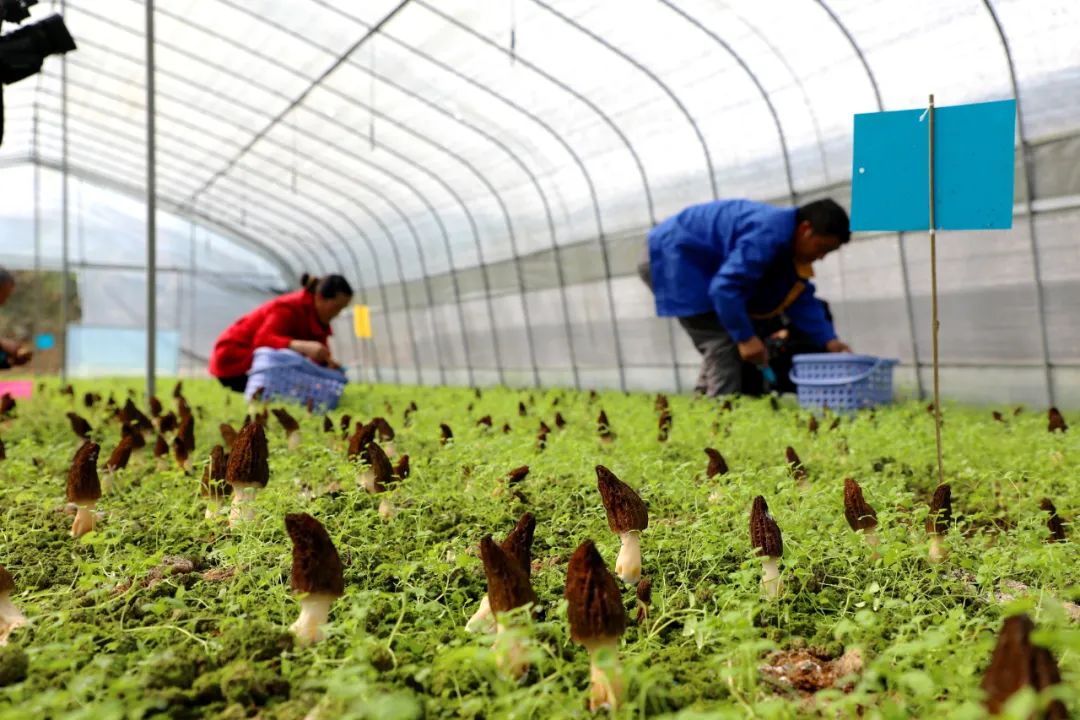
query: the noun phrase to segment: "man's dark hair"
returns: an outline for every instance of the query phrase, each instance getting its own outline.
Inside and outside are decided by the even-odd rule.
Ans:
[[[343,276],[335,274],[318,277],[304,273],[301,279],[301,285],[308,291],[325,299],[332,299],[342,294],[350,296],[354,294],[351,286]]]
[[[826,198],[805,204],[797,209],[795,222],[797,226],[804,220],[809,222],[816,234],[829,236],[837,238],[841,245],[846,244],[850,239],[850,227],[849,218],[846,212],[840,205],[830,198]]]

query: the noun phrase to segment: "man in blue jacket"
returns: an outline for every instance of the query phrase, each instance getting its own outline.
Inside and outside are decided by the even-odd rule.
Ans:
[[[847,352],[851,349],[839,339],[821,303],[814,296],[812,264],[851,239],[847,213],[830,198],[794,208],[780,208],[748,200],[715,201],[690,207],[656,226],[649,234],[647,252],[639,266],[639,273],[654,292],[658,316],[676,317],[704,358],[696,389],[711,397],[742,391],[742,362],[765,367],[770,359],[759,329],[783,316],[797,330],[828,352]]]

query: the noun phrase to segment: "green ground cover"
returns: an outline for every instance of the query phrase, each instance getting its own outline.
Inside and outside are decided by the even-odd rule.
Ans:
[[[611,567],[621,544],[608,525],[593,468],[602,463],[640,493],[651,519],[641,538],[644,576],[653,584],[648,620],[636,622],[634,589],[623,589],[630,622],[619,647],[629,687],[618,717],[984,717],[980,684],[1002,620],[1023,610],[1036,622],[1035,640],[1054,651],[1064,680],[1055,692],[1080,715],[1080,617],[1080,548],[1068,523],[1069,542],[1051,543],[1040,499],[1050,496],[1066,521],[1080,513],[1080,452],[1072,432],[1049,434],[1044,412],[1003,410],[1003,423],[984,410],[947,407],[944,432],[955,523],[944,537],[950,557],[938,566],[928,562],[925,521],[935,481],[932,421],[923,406],[908,403],[845,419],[831,431],[831,415],[811,434],[806,410],[743,399],[727,412],[716,403],[673,396],[670,440],[659,443],[653,396],[528,391],[374,387],[351,386],[333,422],[345,411],[360,421],[383,415],[397,431],[396,448],[411,457],[412,475],[388,491],[397,516],[379,517],[380,500],[359,487],[339,433],[323,434],[323,418],[292,409],[302,424],[302,444],[292,452],[273,416],[269,422],[271,480],[256,500],[256,518],[230,531],[223,516],[206,518],[198,480],[223,420],[240,427],[247,405],[209,382],[185,382],[185,395],[196,411],[195,474],[157,466],[148,449],[139,450],[97,506],[103,516],[95,531],[74,541],[65,502],[65,476],[78,442],[64,416],[70,409],[86,415],[106,457],[121,435],[102,405],[86,411],[81,395],[89,389],[125,401],[129,384],[82,381],[69,399],[52,383],[0,423],[7,459],[0,462],[0,560],[18,584],[12,599],[30,620],[0,651],[0,718],[509,718],[588,717],[589,656],[570,639],[563,591],[567,558],[589,537]],[[502,539],[526,510],[537,518],[532,579],[540,614],[528,627],[530,671],[521,683],[500,676],[489,637],[463,629],[487,588],[477,546],[484,534]],[[282,520],[287,512],[308,512],[325,525],[344,562],[345,596],[334,603],[324,641],[302,648],[287,633],[300,608],[288,585],[292,548]],[[748,529],[751,501],[763,494],[783,534],[782,595],[766,600]],[[842,507],[845,477],[857,479],[879,519],[880,558],[847,525]],[[705,446],[722,451],[731,472],[706,479]],[[788,444],[799,451],[809,479],[793,479],[783,453]],[[595,419],[604,408],[616,440],[600,443]],[[1026,692],[1013,704],[1014,717],[1026,717],[1036,699]],[[532,470],[522,483],[508,488],[506,473],[526,463]],[[535,440],[541,419],[553,428],[542,451]],[[453,428],[453,442],[440,444],[440,422]],[[565,416],[567,427],[555,430],[554,413]],[[476,424],[491,414],[493,430]]]

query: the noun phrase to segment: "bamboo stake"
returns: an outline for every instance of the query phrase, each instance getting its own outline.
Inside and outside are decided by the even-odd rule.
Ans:
[[[941,429],[942,425],[940,391],[939,362],[939,332],[940,326],[937,281],[936,252],[935,172],[934,163],[935,152],[934,135],[934,95],[930,93],[927,113],[928,117],[929,205],[929,226],[932,312],[932,361],[934,404],[935,432],[938,478],[939,485],[944,483],[942,434]]]

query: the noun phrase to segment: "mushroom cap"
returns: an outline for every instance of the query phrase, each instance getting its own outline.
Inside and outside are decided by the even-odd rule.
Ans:
[[[521,517],[515,527],[506,537],[500,545],[501,549],[512,559],[519,564],[526,576],[531,576],[531,549],[534,538],[536,523],[535,517],[530,513],[526,512]]]
[[[1068,427],[1060,411],[1055,406],[1048,409],[1048,428],[1050,432],[1059,431],[1064,432]]]
[[[402,454],[399,458],[398,462],[394,469],[394,473],[398,478],[404,480],[410,475],[410,460],[408,454]]]
[[[174,386],[172,393],[173,398],[180,398],[182,395],[182,380],[178,380]]]
[[[1052,655],[1047,649],[1032,644],[1030,636],[1035,626],[1025,613],[1005,619],[981,685],[986,694],[986,705],[991,714],[997,715],[1011,696],[1026,685],[1038,691],[1060,682],[1060,672]],[[1055,699],[1042,717],[1054,720],[1068,717],[1064,705]]]
[[[485,415],[478,420],[476,424],[477,426],[492,427],[493,421],[491,415]]]
[[[158,434],[153,449],[153,456],[156,458],[166,456],[169,451],[169,446],[163,435]]]
[[[0,564],[0,596],[13,592],[15,589],[14,579],[4,566]]]
[[[618,478],[607,468],[598,464],[596,468],[598,489],[600,493],[606,510],[609,527],[613,533],[620,534],[631,531],[642,531],[648,527],[648,512],[644,503],[636,492]]]
[[[853,478],[845,478],[844,483],[844,508],[845,516],[850,527],[855,531],[871,529],[877,526],[876,510],[865,501],[860,485]]]
[[[226,472],[226,482],[230,484],[243,483],[264,487],[269,480],[268,447],[265,432],[262,425],[258,423],[249,423],[238,435],[229,456]]]
[[[178,434],[173,440],[172,445],[174,456],[178,462],[183,463],[187,461],[190,456],[190,454],[184,441]]]
[[[120,412],[120,419],[125,423],[129,422],[141,428],[151,428],[152,424],[149,418],[137,408],[130,397],[126,401]]]
[[[347,451],[347,455],[350,459],[354,459],[363,455],[365,449],[374,439],[375,433],[377,429],[375,423],[368,423],[366,424],[358,424],[354,433],[349,439],[349,443]]]
[[[394,439],[396,435],[394,429],[384,417],[379,416],[374,418],[371,422],[377,431],[379,439],[383,442],[388,442]]]
[[[666,429],[670,429],[672,425],[672,416],[670,412],[666,407],[661,412],[658,419],[658,426],[661,430]]]
[[[323,423],[323,429],[324,433],[329,433],[334,432],[335,428],[332,420],[328,416],[324,416]]]
[[[668,399],[666,395],[662,393],[658,393],[655,398],[654,405],[655,410],[658,412],[669,408],[669,403]]]
[[[92,432],[92,427],[82,416],[70,411],[66,413],[71,427],[75,434],[81,437],[85,437]]]
[[[785,455],[787,463],[794,466],[802,466],[801,460],[794,448],[788,445],[785,450]]]
[[[816,417],[812,414],[811,414],[807,424],[808,431],[812,433],[817,433],[819,428],[819,424]]]
[[[508,422],[503,424],[502,429],[503,434],[509,434],[511,431],[511,427]]]
[[[561,412],[556,411],[554,418],[554,422],[557,428],[563,428],[567,423]]]
[[[766,502],[763,496],[756,496],[753,501],[750,517],[750,532],[752,546],[758,550],[760,555],[771,557],[781,557],[783,553],[782,535],[779,526],[770,513]]]
[[[545,436],[551,432],[551,428],[542,420],[540,420],[538,431],[538,434]]]
[[[453,434],[451,428],[445,423],[440,423],[440,427],[441,435],[443,439],[453,439]]]
[[[636,587],[636,596],[638,601],[646,605],[650,604],[652,600],[652,584],[650,579],[646,578],[642,578],[638,583]]]
[[[525,416],[527,412],[526,406],[523,401],[519,401],[518,406],[518,412],[519,416]]]
[[[176,415],[172,410],[162,415],[159,421],[159,431],[165,433],[175,431],[178,426],[178,420]]]
[[[290,415],[285,409],[277,408],[273,408],[271,411],[286,433],[292,433],[298,431],[300,428],[297,420]]]
[[[160,400],[155,396],[151,396],[149,400],[149,407],[151,414],[151,416],[156,418],[160,416],[163,410],[163,406]]]
[[[7,456],[6,455],[6,448],[1,437],[0,440],[0,460],[5,460]]]
[[[567,612],[572,638],[575,642],[586,645],[592,642],[617,638],[624,632],[627,624],[626,611],[622,603],[620,588],[591,540],[586,540],[575,551],[569,560],[564,595],[567,601]]]
[[[510,485],[514,485],[519,483],[527,477],[530,471],[529,465],[524,465],[513,469],[507,474],[507,483]]]
[[[610,430],[610,423],[607,415],[606,414],[605,410],[601,409],[598,416],[597,421],[599,427],[602,432]]]
[[[342,431],[348,431],[351,426],[352,416],[348,414],[341,415],[339,422],[339,426]]]
[[[494,613],[506,612],[538,600],[531,586],[529,577],[523,570],[517,560],[508,554],[488,536],[484,537],[480,544],[480,551],[487,579],[489,603]]]
[[[711,478],[720,475],[727,474],[729,470],[728,466],[724,458],[719,451],[712,448],[705,448],[704,451],[709,460],[706,472],[706,477]]]
[[[122,438],[131,438],[133,444],[132,449],[139,449],[146,446],[146,441],[141,431],[136,426],[129,424],[125,424],[121,426],[121,434]]]
[[[88,441],[80,446],[74,457],[68,473],[67,482],[67,498],[70,502],[79,503],[84,503],[101,499],[101,489],[97,469],[97,463],[100,450],[100,446],[96,443]]]
[[[378,443],[372,442],[365,447],[365,461],[370,467],[374,477],[376,493],[385,491],[385,486],[393,482],[393,468],[385,452]]]
[[[10,393],[6,392],[0,395],[0,415],[5,415],[15,408],[17,403],[14,397]]]
[[[947,482],[936,488],[930,503],[930,510],[926,522],[926,529],[928,533],[941,535],[946,533],[952,520],[951,487]]]
[[[200,487],[200,493],[202,497],[213,498],[219,498],[232,494],[232,486],[225,482],[227,457],[221,445],[215,445],[211,452],[210,461],[204,469]]]
[[[111,469],[121,469],[126,468],[135,445],[135,438],[131,435],[123,436],[111,454],[105,466]]]
[[[1040,508],[1049,514],[1047,526],[1051,533],[1050,542],[1062,542],[1066,540],[1066,535],[1063,521],[1058,515],[1055,507],[1052,501],[1048,498],[1043,498],[1040,503]]]
[[[177,436],[182,439],[189,453],[195,451],[195,423],[194,416],[188,415],[181,421]]]
[[[337,550],[327,532],[320,522],[307,513],[294,513],[285,515],[285,527],[293,544],[291,576],[290,580],[292,590],[301,593],[329,595],[339,597],[344,594],[344,585],[342,564]]]

